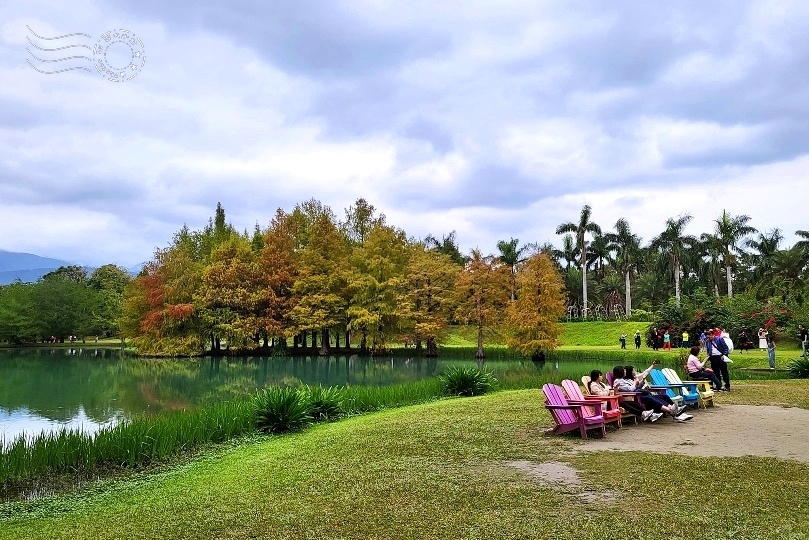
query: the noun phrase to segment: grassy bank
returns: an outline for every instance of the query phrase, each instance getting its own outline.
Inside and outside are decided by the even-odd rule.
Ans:
[[[560,538],[656,538],[662,536],[722,538],[802,538],[809,534],[806,502],[809,498],[809,465],[763,458],[711,458],[671,455],[666,457],[642,452],[572,453],[567,450],[599,444],[598,440],[582,441],[574,437],[544,437],[541,427],[551,424],[535,390],[502,392],[478,398],[444,400],[321,425],[306,432],[214,451],[198,460],[166,472],[109,485],[92,493],[0,506],[0,538]],[[573,489],[547,487],[508,463],[518,461],[536,463],[557,461],[576,468],[588,489],[613,492],[616,501],[581,502]],[[809,407],[809,382],[787,381],[751,388],[762,401],[784,403],[784,395],[801,407]],[[723,481],[698,492],[698,501],[671,505],[672,493],[687,493],[717,472],[723,470]],[[719,396],[719,406],[735,396]]]

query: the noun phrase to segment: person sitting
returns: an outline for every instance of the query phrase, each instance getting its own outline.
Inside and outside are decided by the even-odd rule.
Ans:
[[[675,421],[683,422],[694,417],[684,412],[685,408],[674,403],[667,395],[652,394],[646,387],[648,385],[646,378],[655,364],[653,364],[642,373],[636,374],[632,365],[622,367],[617,365],[613,372],[614,382],[616,391],[621,392],[639,392],[641,401],[647,409],[651,409],[658,413],[664,412],[669,414],[673,417]]]
[[[712,388],[716,391],[720,391],[722,387],[721,382],[713,372],[713,371],[704,367],[708,361],[708,357],[705,361],[700,362],[698,355],[701,349],[698,345],[690,348],[690,354],[687,361],[686,368],[688,376],[691,380],[707,380],[711,382]]]
[[[649,421],[654,422],[664,415],[656,413],[652,410],[646,410],[634,401],[622,400],[620,404],[622,408],[638,417],[643,421]],[[588,384],[588,390],[591,395],[602,396],[610,396],[612,390],[607,384],[603,382],[603,373],[599,370],[592,370],[590,376],[590,380]]]

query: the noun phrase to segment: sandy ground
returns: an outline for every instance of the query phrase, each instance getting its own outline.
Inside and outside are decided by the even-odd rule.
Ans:
[[[605,439],[590,438],[582,445],[577,447],[577,451],[622,451],[637,450],[664,453],[670,452],[698,456],[720,456],[735,457],[749,455],[794,460],[809,464],[809,410],[774,406],[723,405],[689,412],[695,418],[683,423],[674,422],[670,417],[663,417],[655,423],[625,424],[623,429],[609,431]]]
[[[609,430],[606,438],[591,438],[572,448],[574,452],[622,451],[645,451],[661,453],[677,453],[695,456],[712,456],[735,457],[749,455],[784,459],[809,463],[809,410],[771,406],[724,405],[690,412],[695,418],[683,423],[674,422],[670,417],[662,418],[655,423],[627,424],[621,430]],[[558,462],[539,463],[527,461],[509,461],[505,465],[519,470],[542,484],[551,486],[578,498],[586,503],[609,503],[617,501],[617,494],[610,491],[594,491],[586,488],[577,470],[564,463]]]

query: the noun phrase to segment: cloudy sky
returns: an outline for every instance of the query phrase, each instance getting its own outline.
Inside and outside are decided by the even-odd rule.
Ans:
[[[802,0],[644,2],[639,0],[450,2],[420,1],[187,1],[5,0],[0,19],[0,247],[94,265],[114,262],[128,267],[148,259],[185,223],[194,230],[204,226],[219,200],[238,229],[267,224],[278,206],[289,211],[300,201],[316,197],[340,215],[357,197],[364,197],[412,237],[441,236],[455,229],[461,248],[493,252],[498,239],[561,243],[553,229],[562,222],[576,221],[584,203],[593,206],[592,219],[607,230],[622,216],[645,241],[662,232],[666,218],[693,213],[689,233],[709,232],[724,208],[733,215],[746,214],[760,231],[781,227],[790,246],[796,229],[808,229],[809,185],[809,3]],[[40,73],[103,63],[116,69],[127,65],[135,48],[101,41],[106,31],[123,28],[133,32],[143,45],[145,63],[132,80],[111,83],[93,69]]]

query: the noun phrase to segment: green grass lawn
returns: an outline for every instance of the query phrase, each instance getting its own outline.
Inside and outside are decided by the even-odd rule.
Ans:
[[[0,506],[0,538],[494,538],[745,538],[806,538],[809,534],[809,465],[768,458],[710,458],[637,452],[575,453],[575,449],[598,444],[598,440],[582,441],[577,437],[546,437],[541,428],[551,423],[536,390],[506,391],[476,398],[444,400],[320,425],[304,433],[255,439],[210,452],[170,470],[125,481],[109,481],[86,493]],[[519,460],[534,462],[560,461],[577,469],[589,489],[614,492],[615,502],[582,502],[573,490],[548,487],[506,463]],[[785,403],[809,409],[809,381],[769,381],[766,385],[739,383],[739,392],[720,396],[718,406],[742,398],[744,402]],[[723,483],[711,482],[720,471]]]

